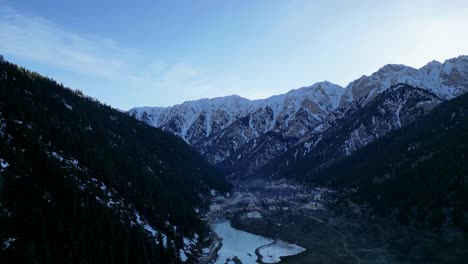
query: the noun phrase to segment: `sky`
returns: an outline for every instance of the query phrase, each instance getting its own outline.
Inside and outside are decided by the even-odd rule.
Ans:
[[[162,1],[148,0],[132,1],[118,0],[0,0],[0,53],[7,60],[52,78],[114,107],[126,110],[136,106],[169,106],[191,100],[236,94],[251,99],[260,99],[325,80],[344,86],[363,75],[369,75],[388,63],[403,64],[418,68],[433,60],[440,61],[468,53],[468,0],[412,0],[373,1],[320,0],[185,0]]]

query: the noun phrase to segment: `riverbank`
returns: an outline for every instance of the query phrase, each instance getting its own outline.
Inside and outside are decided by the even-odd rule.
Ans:
[[[217,252],[218,257],[214,264],[236,263],[240,262],[243,264],[259,264],[276,263],[280,261],[280,257],[297,254],[305,250],[305,249],[297,245],[288,243],[284,241],[279,241],[233,228],[230,221],[228,220],[222,222],[212,224],[213,229],[222,240],[222,247]]]
[[[325,211],[305,211],[301,214],[292,215],[285,213],[272,214],[268,218],[256,219],[234,218],[232,222],[235,228],[266,237],[288,241],[303,246],[307,250],[291,257],[281,257],[281,263],[295,264],[310,263],[377,263],[381,264],[400,263],[457,263],[461,259],[468,259],[468,244],[466,235],[448,230],[438,233],[428,230],[419,230],[397,225],[384,219],[379,219],[372,217],[354,214],[348,210],[329,210]]]

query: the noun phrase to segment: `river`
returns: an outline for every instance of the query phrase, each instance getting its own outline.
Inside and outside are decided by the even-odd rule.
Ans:
[[[281,240],[277,241],[236,229],[231,226],[231,222],[226,220],[222,222],[212,224],[212,228],[221,239],[222,237],[222,246],[218,253],[218,259],[215,264],[227,264],[236,263],[232,260],[236,257],[244,264],[257,264],[256,259],[257,261],[256,249],[259,249],[257,253],[261,255],[264,263],[278,263],[281,256],[289,256],[298,254],[305,250],[305,249],[297,245],[285,242]]]

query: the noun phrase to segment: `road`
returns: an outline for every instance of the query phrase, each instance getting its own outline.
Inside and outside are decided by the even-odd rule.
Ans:
[[[217,256],[217,253],[222,246],[222,242],[221,238],[219,238],[211,227],[210,225],[210,232],[212,232],[214,234],[215,238],[217,241],[217,245],[213,247],[207,255],[207,256],[201,259],[199,263],[200,264],[208,264],[213,262],[213,260],[215,260]]]
[[[302,215],[308,218],[312,219],[320,223],[326,223],[324,221],[312,216],[305,214]]]

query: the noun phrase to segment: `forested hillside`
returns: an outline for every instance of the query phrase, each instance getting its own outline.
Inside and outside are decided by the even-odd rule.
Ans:
[[[434,109],[426,116],[400,129],[390,133],[356,152],[347,158],[325,168],[311,170],[306,181],[332,186],[338,189],[347,190],[351,200],[361,205],[368,204],[380,214],[388,216],[392,215],[404,223],[409,223],[422,227],[438,228],[444,225],[454,226],[468,232],[468,93],[442,104]]]
[[[199,218],[208,205],[208,196],[213,189],[223,193],[231,188],[220,172],[203,159],[180,138],[150,126],[82,94],[64,87],[52,80],[9,63],[0,63],[0,243],[0,259],[5,263],[166,263],[193,262],[201,253],[201,244],[206,234],[206,226]]]

